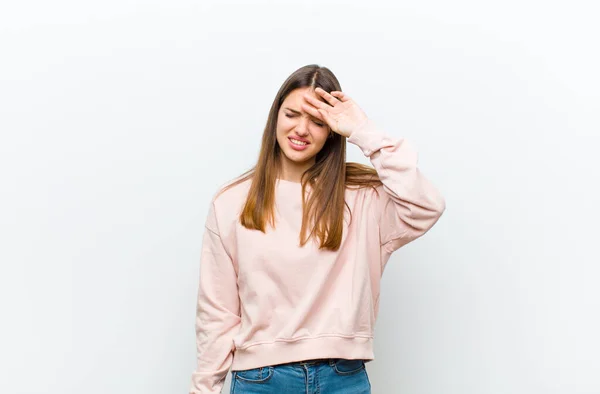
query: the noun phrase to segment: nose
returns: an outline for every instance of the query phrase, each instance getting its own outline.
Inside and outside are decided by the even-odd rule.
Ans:
[[[308,135],[308,123],[310,120],[306,117],[301,117],[299,123],[295,129],[295,131],[298,136],[304,136]]]

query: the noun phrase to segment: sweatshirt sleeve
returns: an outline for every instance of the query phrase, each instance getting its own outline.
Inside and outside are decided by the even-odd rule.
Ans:
[[[417,166],[418,156],[416,149],[409,141],[403,138],[395,138],[384,133],[373,120],[369,119],[348,137],[348,142],[357,145],[370,160],[383,184],[379,191],[379,195],[373,208],[375,215],[378,219],[382,251],[388,256],[394,251],[424,234],[435,224],[445,210],[445,199],[429,180],[422,174]]]
[[[199,285],[198,289],[195,327],[197,351],[197,368],[192,374],[192,382],[190,394],[220,394],[233,359],[234,344],[232,339],[237,332],[241,321],[239,298],[237,284],[237,278],[231,258],[224,246],[219,233],[213,201],[210,207],[204,232],[201,252]]]

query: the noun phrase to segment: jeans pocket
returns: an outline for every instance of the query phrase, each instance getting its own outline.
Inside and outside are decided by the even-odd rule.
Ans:
[[[360,359],[337,359],[333,361],[332,366],[335,372],[340,375],[349,375],[357,373],[364,369],[365,369],[365,365],[364,360]]]
[[[234,371],[234,377],[239,380],[246,382],[253,383],[261,383],[265,382],[271,378],[273,374],[273,366],[264,366],[250,369]]]

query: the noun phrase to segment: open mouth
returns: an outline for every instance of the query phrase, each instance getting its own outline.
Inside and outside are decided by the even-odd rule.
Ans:
[[[301,141],[291,137],[288,139],[292,142],[291,143],[297,146],[305,146],[309,144],[308,142]]]

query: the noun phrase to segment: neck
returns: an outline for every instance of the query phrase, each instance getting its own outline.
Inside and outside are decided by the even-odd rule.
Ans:
[[[279,174],[279,178],[285,180],[300,183],[303,173],[313,166],[315,162],[314,158],[310,161],[299,163],[293,162],[284,157],[281,164],[281,168]]]

